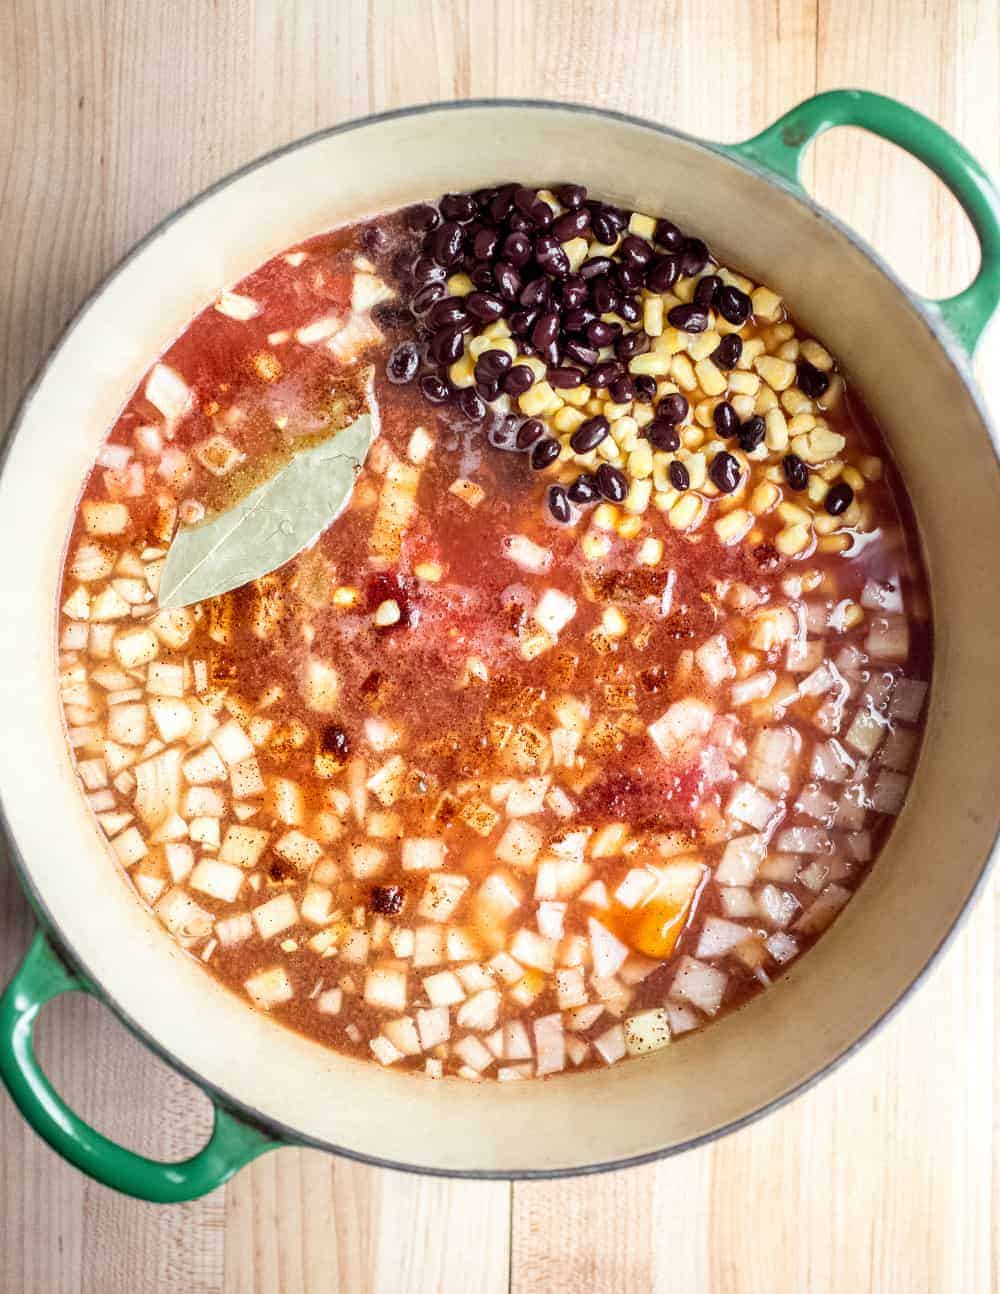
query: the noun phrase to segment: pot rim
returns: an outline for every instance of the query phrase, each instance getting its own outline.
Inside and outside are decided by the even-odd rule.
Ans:
[[[0,443],[0,478],[7,471],[10,452],[20,432],[27,409],[69,336],[83,323],[91,305],[148,245],[196,206],[239,179],[317,141],[397,119],[473,109],[557,110],[603,118],[678,139],[785,192],[814,216],[830,224],[881,272],[945,353],[978,414],[1000,465],[1000,441],[975,379],[968,354],[931,304],[909,289],[885,260],[842,220],[815,201],[807,192],[762,164],[734,154],[731,146],[718,144],[634,114],[571,101],[499,97],[430,102],[368,114],[313,131],[263,154],[227,173],[177,206],[134,243],[88,292],[41,359],[18,402]],[[52,935],[60,956],[81,972],[98,997],[151,1053],[210,1097],[214,1104],[236,1114],[242,1121],[276,1138],[277,1144],[314,1148],[372,1166],[428,1176],[486,1181],[542,1180],[591,1175],[650,1164],[699,1147],[745,1127],[784,1106],[835,1071],[887,1024],[927,977],[958,933],[983,891],[1000,851],[1000,831],[996,834],[972,888],[951,925],[928,955],[918,973],[870,1026],[823,1065],[768,1102],[742,1116],[674,1145],[581,1167],[507,1170],[445,1169],[370,1155],[304,1134],[232,1097],[222,1088],[194,1071],[121,1007],[112,991],[95,977],[62,932],[34,882],[29,865],[10,826],[3,790],[0,786],[0,828],[20,884],[44,930]]]

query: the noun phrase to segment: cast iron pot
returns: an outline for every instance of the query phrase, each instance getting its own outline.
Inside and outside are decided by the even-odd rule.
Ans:
[[[812,98],[742,146],[711,145],[624,115],[547,102],[467,102],[398,111],[328,130],[266,157],[211,189],[159,226],[116,268],[73,321],[26,396],[10,434],[0,486],[0,707],[7,735],[0,745],[0,794],[13,856],[41,927],[0,1004],[0,1070],[10,1093],[37,1132],[85,1173],[135,1196],[171,1202],[205,1193],[271,1146],[306,1144],[397,1168],[480,1177],[523,1177],[578,1173],[642,1162],[697,1144],[762,1114],[825,1073],[889,1014],[940,950],[982,880],[996,833],[1000,691],[996,685],[996,645],[1000,632],[1000,472],[985,413],[968,362],[1000,295],[1000,199],[974,160],[935,124],[890,99],[848,90]],[[723,259],[785,293],[802,323],[830,346],[871,404],[910,488],[931,579],[937,650],[926,740],[905,811],[861,892],[816,948],[755,1003],[653,1057],[552,1081],[499,1085],[424,1080],[337,1055],[284,1029],[216,984],[160,927],[115,864],[79,791],[67,756],[55,683],[55,612],[62,537],[98,446],[141,372],[215,295],[282,248],[323,229],[449,190],[476,188],[513,176],[534,183],[575,177],[619,204],[669,216],[704,237]],[[813,138],[834,125],[861,126],[905,148],[941,176],[970,216],[982,246],[982,266],[972,286],[946,301],[916,298],[852,233],[811,202],[797,180],[799,160]],[[158,1164],[116,1146],[76,1117],[49,1084],[32,1053],[32,1029],[41,1005],[62,992],[82,989],[99,997],[151,1048],[210,1095],[218,1113],[210,1141],[186,1163]],[[585,174],[563,178],[561,158],[577,155],[580,131],[588,140]],[[477,141],[474,149],[455,149],[454,138]]]

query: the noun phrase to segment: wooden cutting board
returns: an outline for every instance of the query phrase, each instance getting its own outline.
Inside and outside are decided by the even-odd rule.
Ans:
[[[923,989],[861,1055],[784,1111],[712,1146],[653,1167],[573,1182],[511,1186],[423,1180],[290,1149],[267,1157],[208,1199],[172,1210],[135,1203],[85,1181],[27,1132],[6,1097],[0,1098],[0,1294],[327,1294],[461,1294],[689,1291],[693,1294],[923,1294],[983,1294],[1000,1289],[997,1246],[997,887],[992,887]],[[496,94],[576,99],[649,116],[703,136],[744,138],[815,90],[852,84],[896,95],[938,119],[990,167],[1000,161],[1000,0],[730,0],[624,5],[608,0],[462,0],[169,0],[6,0],[0,7],[0,413],[6,420],[38,361],[83,297],[125,249],[179,202],[263,151],[348,117],[424,100]],[[965,284],[977,263],[972,233],[949,196],[912,160],[852,131],[838,131],[818,144],[807,168],[812,192],[870,238],[915,288],[940,295]],[[144,1054],[103,1009],[87,1001],[61,1000],[45,1014],[40,1051],[53,1079],[83,1113],[126,1143],[164,1157],[192,1151],[208,1125],[207,1102]],[[12,874],[0,864],[0,971],[6,979],[26,945],[32,921]],[[980,362],[1000,414],[1000,330]],[[942,482],[950,448],[942,423]]]

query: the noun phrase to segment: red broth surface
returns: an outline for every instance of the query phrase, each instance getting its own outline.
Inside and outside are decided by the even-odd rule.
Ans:
[[[620,366],[646,383],[630,400],[588,380],[544,392],[545,349],[511,336],[512,313],[467,327],[459,360],[435,361],[427,310],[410,313],[427,209],[323,235],[272,259],[197,317],[127,402],[84,489],[68,547],[60,618],[63,707],[81,785],[120,863],[174,938],[251,1006],[338,1049],[385,1064],[474,1079],[541,1076],[655,1050],[757,994],[822,933],[858,887],[901,807],[919,740],[931,651],[928,599],[908,503],[876,426],[823,349],[789,318],[779,298],[708,261],[664,290],[636,289],[649,359]],[[240,590],[177,612],[157,608],[158,576],[175,530],[227,506],[315,437],[328,435],[362,409],[373,391],[381,426],[346,513],[294,561]],[[712,274],[749,298],[749,318],[728,330],[716,306],[706,313],[713,349],[729,333],[742,339],[742,361],[713,371],[704,333],[675,328],[666,319]],[[469,400],[478,359],[487,352],[536,361],[531,394],[511,397],[481,381],[483,417]],[[552,494],[606,465],[619,471],[627,496],[565,506]],[[470,254],[429,278],[464,309],[479,262]],[[559,451],[552,464],[506,449],[531,417]],[[609,429],[598,448],[577,453],[570,440],[585,420],[604,417]],[[715,484],[718,454],[731,452],[740,482],[730,491]],[[718,407],[735,407],[740,439],[720,437]],[[425,399],[428,375],[455,386],[445,404]],[[792,489],[794,446],[806,453],[805,490]],[[659,231],[633,217],[634,234],[658,250]],[[688,407],[665,429],[668,396]],[[412,342],[421,377],[402,371]],[[825,506],[838,486],[849,506]],[[605,253],[591,230],[589,257]],[[752,417],[767,431],[755,447]]]

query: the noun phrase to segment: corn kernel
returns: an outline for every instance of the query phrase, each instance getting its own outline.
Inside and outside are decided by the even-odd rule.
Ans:
[[[796,375],[795,365],[789,361],[765,354],[756,360],[754,366],[755,370],[774,391],[784,391],[794,383]]]
[[[799,356],[799,342],[793,338],[781,344],[775,352],[777,358],[788,361],[795,362]]]
[[[488,350],[492,348],[493,344],[491,340],[483,335],[477,335],[468,343],[467,352],[473,359],[477,359]]]
[[[628,540],[637,539],[642,530],[643,522],[640,514],[626,516],[619,524],[618,529],[619,537]],[[623,505],[627,509],[629,505],[630,492]]]
[[[680,278],[673,287],[673,292],[680,303],[688,304],[692,303],[698,280],[693,276]]]
[[[810,473],[806,492],[810,501],[818,505],[822,503],[830,489],[829,483],[821,476],[817,473]]]
[[[857,603],[850,601],[840,605],[840,622],[844,630],[849,630],[858,627],[865,619],[864,609]]]
[[[453,494],[471,507],[478,507],[485,497],[485,490],[479,484],[464,478],[457,478],[449,487],[449,493]]]
[[[654,351],[648,351],[643,354],[635,356],[629,361],[629,372],[635,375],[645,375],[657,377],[665,376],[671,372],[671,354]]]
[[[662,541],[657,538],[649,537],[644,540],[637,553],[637,561],[642,565],[655,566],[662,560],[664,548]]]
[[[618,420],[628,415],[631,408],[631,401],[617,403],[609,398],[604,404],[603,409],[604,416],[608,419],[609,423],[613,424]]]
[[[627,446],[636,440],[638,436],[638,425],[632,417],[627,415],[620,415],[610,420],[610,434],[621,449],[625,450]]]
[[[862,474],[868,481],[876,481],[882,478],[883,472],[883,464],[881,459],[876,456],[864,456],[859,463],[859,467]]]
[[[628,456],[628,472],[632,477],[641,479],[651,476],[653,469],[653,448],[649,440],[639,440],[635,447]]]
[[[536,417],[546,412],[555,393],[547,381],[536,381],[534,385],[521,395],[518,401],[520,410],[528,416]]]
[[[693,391],[698,385],[697,378],[689,358],[685,355],[679,353],[672,357],[670,368],[670,375],[682,391]]]
[[[656,223],[652,217],[638,212],[633,212],[629,221],[629,232],[641,238],[652,241],[654,236]]]
[[[475,290],[475,285],[471,279],[467,274],[460,272],[449,277],[446,281],[446,286],[449,294],[453,296],[466,296]]]
[[[661,336],[663,329],[663,297],[653,296],[646,299],[643,306],[643,329],[651,337]]]
[[[685,452],[678,453],[678,457],[683,461],[688,471],[690,488],[697,490],[702,488],[705,484],[707,476],[707,459],[704,452]]]
[[[781,317],[783,310],[782,298],[766,287],[760,286],[751,293],[751,300],[753,312],[757,319],[770,322],[777,320]]]
[[[636,514],[627,520],[638,522],[640,515],[646,511],[651,498],[653,485],[652,480],[648,478],[633,480],[623,505],[627,513]],[[626,536],[623,524],[619,524],[619,533],[624,537],[636,537],[639,528],[634,528],[634,532]]]
[[[845,466],[841,475],[842,479],[856,494],[861,492],[865,487],[866,483],[865,479],[862,475],[856,468],[849,466]]]
[[[827,391],[816,401],[821,409],[828,410],[837,407],[843,397],[845,388],[844,380],[838,373],[831,378]]]
[[[608,607],[603,611],[601,623],[604,633],[611,637],[622,637],[627,631],[627,622],[621,611],[614,607]]]
[[[671,508],[669,514],[670,523],[673,528],[679,530],[688,530],[696,526],[700,521],[703,515],[705,507],[704,500],[690,490],[680,496]]]
[[[780,553],[787,556],[794,556],[801,552],[810,544],[810,531],[808,526],[799,524],[785,527],[775,537],[775,546]]]
[[[753,367],[755,360],[766,352],[763,339],[758,337],[745,341],[737,367],[740,371],[750,371]]]
[[[753,516],[744,509],[736,507],[714,523],[715,532],[721,542],[727,545],[735,544],[745,536],[753,524]]]
[[[611,462],[617,465],[621,457],[620,449],[614,439],[610,435],[601,442],[596,451],[597,455],[604,460]]]
[[[653,421],[656,415],[651,404],[635,404],[631,415],[640,429]]]
[[[769,481],[763,481],[755,487],[750,499],[750,507],[753,513],[759,516],[766,513],[777,504],[781,496],[779,490],[775,484]]]
[[[757,398],[749,395],[734,395],[729,401],[738,417],[742,422],[754,415],[757,411]],[[770,395],[769,389],[765,388]]]
[[[849,535],[841,533],[821,537],[817,544],[817,551],[824,553],[841,553],[847,551],[853,543]]]
[[[761,385],[761,379],[759,374],[734,370],[729,373],[729,390],[735,394],[756,395]]]
[[[668,323],[664,327],[661,335],[654,339],[652,350],[659,355],[673,355],[685,349],[689,335],[680,331]],[[671,308],[671,301],[670,297],[664,297],[664,310]]]
[[[611,541],[604,534],[589,532],[581,538],[581,546],[584,556],[587,560],[600,560],[606,557],[611,551]]]
[[[778,407],[778,396],[769,385],[762,384],[754,400],[753,405],[755,413],[765,415],[772,409]]]
[[[441,580],[443,573],[443,569],[439,562],[429,561],[417,564],[414,568],[414,572],[417,578],[426,582],[436,583]]]
[[[719,345],[721,339],[718,333],[712,330],[708,330],[702,333],[691,335],[685,351],[694,364],[713,355]]]
[[[510,339],[511,335],[508,323],[505,319],[499,319],[488,325],[482,329],[482,335],[494,340]]]
[[[595,240],[591,241],[589,244],[587,259],[610,257],[616,252],[621,242],[621,238],[619,235],[612,244],[603,244]]]
[[[812,431],[796,437],[791,441],[793,451],[808,464],[822,464],[833,458],[843,450],[846,442],[843,436],[823,428],[817,427]]]
[[[449,367],[449,378],[456,387],[467,388],[473,386],[475,382],[473,357],[466,353]]]
[[[782,344],[794,337],[794,328],[790,323],[785,322],[778,323],[768,331],[766,339],[767,345],[776,349]]]
[[[588,257],[590,249],[587,240],[581,237],[576,237],[561,245],[570,263],[570,271],[574,274]]]
[[[699,361],[695,366],[695,372],[702,391],[709,396],[718,396],[727,390],[728,378],[718,368],[710,358],[706,358]]]
[[[349,586],[340,586],[336,588],[331,596],[332,603],[336,606],[347,607],[352,606],[358,603],[360,599],[360,593],[356,588]]]
[[[778,505],[777,512],[782,521],[788,526],[799,524],[808,525],[811,515],[803,508],[789,501],[785,501]]]
[[[616,529],[620,514],[614,504],[602,503],[595,509],[591,523],[598,529],[608,531]]]
[[[574,388],[561,388],[561,397],[566,404],[582,409],[591,398],[591,389],[583,384]]]
[[[379,604],[374,613],[373,618],[374,624],[380,627],[387,627],[397,623],[401,618],[401,611],[397,602],[393,599],[388,599]]]
[[[788,414],[795,416],[805,412],[811,412],[813,408],[812,401],[807,397],[796,387],[792,387],[781,393],[781,404]]]
[[[573,433],[586,419],[584,413],[580,410],[565,404],[554,416],[552,420],[553,426],[557,431],[565,433]]]
[[[803,359],[821,371],[828,372],[833,369],[833,360],[829,353],[816,341],[810,339],[802,342],[800,346],[800,353]]]
[[[792,418],[788,425],[789,434],[793,436],[813,430],[817,424],[815,416],[811,413],[805,412],[796,415]]]

